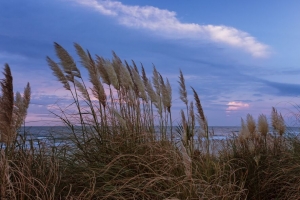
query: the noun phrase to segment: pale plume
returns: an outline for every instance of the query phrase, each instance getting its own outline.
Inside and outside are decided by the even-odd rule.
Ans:
[[[250,134],[253,135],[255,132],[256,128],[256,124],[254,119],[252,115],[251,114],[247,114],[247,126]]]
[[[70,79],[69,80],[73,82],[74,76],[81,78],[80,72],[77,67],[73,59],[65,49],[57,43],[54,43],[54,48],[55,46],[56,53],[59,58],[61,62],[60,63],[63,68],[65,73],[68,74]]]
[[[55,63],[52,59],[47,56],[46,61],[47,59],[48,64],[52,70],[54,76],[57,77],[57,78],[63,85],[65,89],[70,90],[70,86],[66,77],[57,63]]]
[[[179,82],[180,88],[179,87],[180,93],[180,98],[186,105],[188,104],[187,93],[187,92],[185,84],[185,80],[182,72],[180,69],[180,74],[178,84]]]
[[[260,116],[259,114],[258,121],[258,130],[262,135],[262,136],[266,137],[267,133],[269,132],[269,128],[268,121],[266,115],[262,114]]]

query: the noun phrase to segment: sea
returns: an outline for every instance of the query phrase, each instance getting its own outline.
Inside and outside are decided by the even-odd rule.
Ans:
[[[52,146],[58,146],[64,144],[68,141],[68,137],[72,135],[69,128],[64,126],[27,126],[25,127],[21,127],[18,133],[21,138],[26,138],[26,140],[30,139],[34,142],[34,146],[40,143],[46,143]],[[238,136],[240,130],[239,126],[209,126],[210,140],[223,140],[234,137]],[[296,136],[300,135],[300,127],[286,127],[285,136]],[[181,140],[181,136],[177,133],[175,137],[176,140]],[[270,127],[269,129],[271,134],[275,131]],[[199,139],[198,135],[195,134],[195,140]],[[176,127],[173,127],[173,131],[176,132]],[[159,128],[157,126],[157,132],[159,132]],[[80,130],[80,126],[76,128]],[[169,129],[170,131],[170,126]]]

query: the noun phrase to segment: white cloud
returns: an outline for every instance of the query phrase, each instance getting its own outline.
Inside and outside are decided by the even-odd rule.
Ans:
[[[250,107],[249,106],[249,104],[241,102],[237,102],[233,101],[231,102],[230,102],[226,105],[228,106],[226,110],[226,112],[235,111],[241,109]]]
[[[153,31],[166,37],[177,38],[182,38],[198,40],[209,40],[214,42],[228,45],[233,47],[242,49],[255,57],[267,57],[269,54],[269,47],[266,45],[257,41],[254,37],[247,33],[232,27],[221,25],[201,25],[193,23],[181,23],[176,16],[176,12],[171,11],[150,6],[133,6],[125,5],[118,1],[102,0],[72,0],[80,4],[94,9],[102,14],[116,18],[123,26],[145,29]]]

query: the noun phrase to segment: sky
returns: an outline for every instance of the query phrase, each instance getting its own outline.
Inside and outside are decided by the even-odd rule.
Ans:
[[[188,87],[189,101],[194,100],[190,86],[198,92],[209,126],[234,126],[240,124],[241,117],[245,118],[249,112],[256,118],[261,114],[266,114],[269,118],[273,105],[281,112],[290,126],[298,125],[297,117],[300,88],[300,1],[286,2],[281,0],[247,1],[232,0],[221,3],[216,0],[205,1],[193,0],[186,1],[160,0],[48,0],[39,1],[33,0],[0,1],[0,63],[3,69],[5,62],[10,65],[14,79],[14,90],[22,92],[27,82],[31,83],[32,95],[31,102],[25,124],[32,126],[46,126],[55,124],[59,120],[51,113],[52,109],[71,97],[53,75],[46,61],[46,55],[57,61],[53,43],[58,42],[78,61],[73,44],[77,43],[94,54],[111,59],[113,50],[122,60],[142,62],[149,76],[152,72],[153,63],[164,78],[168,78],[172,86],[174,121],[179,120],[180,109],[184,109],[184,105],[179,98],[179,86],[178,82],[179,70],[183,72]]]

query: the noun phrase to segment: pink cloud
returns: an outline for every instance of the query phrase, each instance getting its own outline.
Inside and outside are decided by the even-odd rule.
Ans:
[[[228,107],[226,108],[226,112],[234,111],[239,110],[244,108],[248,108],[249,106],[249,104],[241,102],[232,101],[227,104]]]

